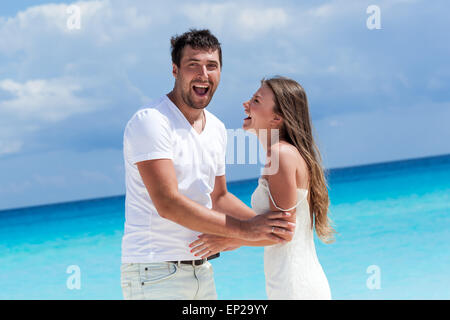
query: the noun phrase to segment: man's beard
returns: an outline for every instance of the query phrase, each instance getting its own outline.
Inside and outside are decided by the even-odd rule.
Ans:
[[[208,106],[211,100],[214,93],[212,90],[213,85],[210,82],[210,91],[208,92],[209,98],[204,104],[202,103],[198,103],[196,104],[191,98],[190,92],[191,90],[191,85],[186,91],[182,90],[181,95],[182,98],[184,103],[188,106],[195,109],[203,109]]]

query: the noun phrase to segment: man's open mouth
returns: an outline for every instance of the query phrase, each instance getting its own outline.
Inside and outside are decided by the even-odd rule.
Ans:
[[[208,93],[209,89],[209,85],[205,85],[195,84],[197,85],[193,85],[193,89],[196,94],[200,96],[204,96]]]

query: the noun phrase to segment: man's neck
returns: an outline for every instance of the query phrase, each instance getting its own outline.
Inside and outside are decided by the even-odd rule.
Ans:
[[[167,94],[167,96],[183,114],[190,124],[193,125],[197,122],[202,121],[203,121],[204,116],[203,111],[203,109],[197,109],[190,107],[183,102],[183,100],[180,95],[176,94],[175,90],[174,90]]]

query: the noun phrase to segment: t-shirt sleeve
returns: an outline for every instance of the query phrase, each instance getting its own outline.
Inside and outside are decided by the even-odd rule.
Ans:
[[[216,174],[216,176],[221,176],[225,175],[226,161],[227,140],[227,132],[225,126],[222,126],[221,131],[222,138],[221,141],[221,152],[219,156]]]
[[[143,161],[157,159],[173,159],[173,151],[170,127],[167,120],[156,110],[150,109],[138,113],[129,121],[126,127],[124,135],[124,141],[126,145],[128,160],[133,164]]]

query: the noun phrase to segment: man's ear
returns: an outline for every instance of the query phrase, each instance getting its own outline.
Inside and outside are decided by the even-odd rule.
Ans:
[[[175,78],[177,78],[178,70],[178,68],[176,64],[174,63],[172,63],[172,69],[173,67],[172,72],[172,73]]]

